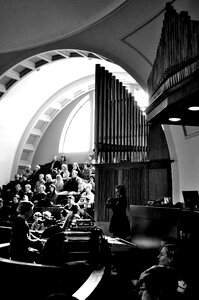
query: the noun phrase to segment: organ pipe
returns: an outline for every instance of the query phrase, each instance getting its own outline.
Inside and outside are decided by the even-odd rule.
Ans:
[[[146,130],[147,126],[146,120],[132,95],[120,81],[103,67],[96,65],[95,83],[96,87],[95,100],[95,158],[97,163],[117,163],[143,161],[147,159],[147,153],[148,149],[147,144],[148,135]]]

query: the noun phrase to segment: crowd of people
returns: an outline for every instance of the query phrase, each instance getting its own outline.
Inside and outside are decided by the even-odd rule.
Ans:
[[[0,220],[8,220],[12,221],[18,215],[17,208],[20,202],[20,201],[27,200],[31,201],[34,205],[34,210],[39,207],[60,206],[65,206],[70,200],[71,196],[79,208],[78,212],[80,216],[87,214],[94,216],[95,190],[95,168],[89,155],[89,160],[80,165],[76,162],[69,165],[64,155],[58,156],[55,154],[51,162],[43,165],[36,165],[34,169],[29,165],[20,174],[16,174],[14,180],[10,181],[7,185],[4,185],[0,195],[1,199],[0,203]]]

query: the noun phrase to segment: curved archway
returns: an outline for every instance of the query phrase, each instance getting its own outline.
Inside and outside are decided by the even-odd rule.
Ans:
[[[68,50],[64,49],[39,54],[26,60],[15,66],[0,77],[0,91],[1,105],[5,108],[1,111],[1,115],[7,115],[11,110],[6,107],[13,107],[13,114],[11,114],[12,123],[17,124],[15,130],[15,136],[13,139],[13,132],[7,130],[6,126],[7,122],[4,123],[5,134],[9,140],[11,149],[9,154],[10,162],[5,164],[6,175],[5,172],[2,180],[8,182],[17,171],[18,166],[25,166],[31,163],[38,144],[42,138],[43,134],[50,124],[69,103],[82,95],[86,92],[94,89],[94,67],[97,62],[106,66],[108,65],[111,72],[116,73],[119,78],[127,85],[137,87],[139,86],[130,75],[129,75],[120,67],[110,62],[105,58],[91,52],[76,50]],[[61,65],[78,59],[83,60],[86,65],[86,73],[78,75],[79,79],[73,77],[69,82],[64,78],[59,77],[59,86],[55,80],[57,73],[50,78],[48,85],[43,84],[41,73],[45,73],[46,78],[50,73],[47,68],[57,65]],[[16,90],[24,91],[24,82],[30,82],[30,78],[32,83],[28,85],[29,91],[24,98],[27,98],[23,103],[21,94],[16,95]],[[43,86],[42,97],[34,92],[39,88],[33,84],[32,77],[35,81],[36,77],[40,78],[40,84]],[[87,70],[89,65],[92,65],[92,72]],[[70,95],[66,96],[66,89]],[[8,148],[5,145],[5,154]],[[35,90],[31,90],[34,85]],[[77,72],[81,71],[79,67]],[[21,126],[19,123],[22,121]]]

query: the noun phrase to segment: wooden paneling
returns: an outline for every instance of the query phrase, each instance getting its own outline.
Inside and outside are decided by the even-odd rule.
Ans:
[[[111,216],[111,211],[106,208],[105,203],[108,198],[114,196],[114,189],[117,184],[124,184],[127,193],[127,197],[129,205],[146,205],[147,201],[151,199],[157,199],[161,197],[172,197],[171,180],[171,161],[160,160],[158,161],[154,161],[139,163],[133,163],[129,164],[125,163],[121,164],[102,164],[96,165],[96,195],[95,202],[96,200],[95,209],[96,215],[95,217],[97,221],[109,221]]]

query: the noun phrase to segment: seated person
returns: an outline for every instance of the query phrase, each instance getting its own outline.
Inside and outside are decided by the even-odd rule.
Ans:
[[[68,180],[70,176],[70,171],[69,173],[67,164],[63,163],[61,166],[61,169],[59,173],[62,177],[64,181]]]
[[[77,195],[79,193],[78,190],[79,185],[78,180],[79,179],[77,171],[72,171],[72,174],[70,179],[65,182],[64,186],[63,191],[62,191],[57,194],[62,195],[67,195],[71,194],[75,195],[75,194]]]
[[[175,299],[179,299],[179,296],[177,291],[178,283],[177,275],[174,269],[169,267],[161,266],[156,265],[146,270],[140,275],[139,282],[139,296],[140,294],[142,300],[157,300],[155,299],[162,300]]]
[[[73,195],[69,195],[68,198],[68,202],[65,206],[64,208],[67,212],[67,215],[65,221],[63,225],[63,229],[70,228],[70,226],[75,224],[76,220],[80,218],[81,212],[81,210],[78,204],[76,203],[75,202],[75,197]]]
[[[24,188],[25,189],[25,193],[24,194],[28,196],[29,200],[31,201],[31,200],[33,196],[33,191],[31,189],[31,185],[30,184],[26,184]]]
[[[0,221],[5,221],[9,220],[10,215],[10,211],[8,207],[5,206],[4,201],[1,197],[0,199]]]
[[[44,229],[45,229],[53,225],[55,225],[56,221],[54,217],[52,215],[50,211],[44,211],[43,214],[43,223]]]
[[[12,222],[16,217],[18,215],[18,211],[17,210],[20,200],[20,196],[18,195],[14,195],[12,202],[10,204],[10,218]]]
[[[47,206],[47,203],[45,201],[47,194],[45,191],[46,188],[44,184],[42,184],[38,187],[38,191],[36,192],[34,192],[32,199],[32,201],[35,205],[43,207]]]
[[[40,173],[39,176],[38,182],[37,180],[34,187],[34,192],[38,192],[39,190],[40,185],[45,185],[45,175],[42,173]]]
[[[56,188],[54,184],[51,184],[49,187],[49,191],[47,193],[45,201],[49,206],[51,205],[55,205],[57,204],[57,200],[58,194],[56,190]]]
[[[30,229],[34,231],[43,231],[45,228],[43,222],[43,217],[41,213],[42,212],[35,212],[33,216],[33,218],[34,222],[32,224]]]
[[[93,218],[94,216],[94,203],[95,195],[91,192],[91,188],[92,188],[90,184],[86,184],[85,188],[85,192],[82,193],[78,202],[78,203],[82,209],[83,209],[85,213],[89,215]]]
[[[50,189],[49,188],[52,183],[53,185],[53,180],[51,174],[46,174],[45,176],[45,180],[46,192],[48,193]]]
[[[29,226],[27,220],[31,217],[33,213],[34,205],[32,202],[28,201],[20,201],[18,208],[19,215],[16,217],[13,223],[11,232],[10,247],[10,255],[11,259],[20,261],[29,262],[34,262],[36,257],[35,256],[35,252],[30,251],[30,247],[34,249],[41,250],[43,246],[43,244],[42,240],[30,235]]]
[[[23,189],[22,188],[21,183],[20,185],[19,183],[15,185],[15,190],[14,195],[19,195],[21,201],[23,199],[24,193]]]

